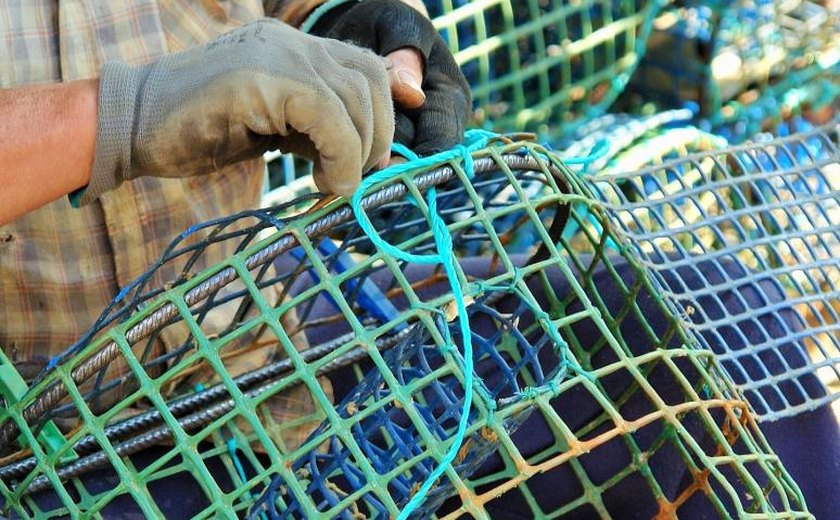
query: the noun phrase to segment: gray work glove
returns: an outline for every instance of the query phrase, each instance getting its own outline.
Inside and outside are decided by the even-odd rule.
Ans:
[[[238,161],[256,157],[273,148],[296,153],[314,161],[314,179],[319,189],[330,194],[351,195],[364,173],[389,154],[394,131],[394,117],[385,59],[347,43],[310,36],[275,20],[263,19],[232,31],[200,47],[164,57],[150,64],[134,67],[116,61],[105,65],[100,79],[98,129],[92,179],[78,201],[83,205],[125,181],[143,176],[182,177],[211,172]]]

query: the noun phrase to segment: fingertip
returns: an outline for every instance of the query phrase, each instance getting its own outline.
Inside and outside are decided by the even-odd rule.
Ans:
[[[360,182],[357,183],[342,185],[338,187],[334,192],[334,194],[346,198],[350,198],[359,186]]]
[[[390,157],[388,165],[390,166],[393,165],[402,164],[407,162],[407,158],[397,155]]]
[[[424,73],[423,61],[420,53],[416,48],[404,47],[391,52],[386,56],[390,64],[389,71],[389,78],[391,85],[392,96],[396,104],[406,109],[418,109],[425,103],[426,95],[422,88]]]
[[[347,197],[351,196],[359,185],[362,177],[360,168],[356,166],[352,169],[348,167],[342,168],[338,171],[331,171],[323,166],[316,164],[313,168],[313,177],[316,185],[321,192],[327,194],[332,194]],[[355,174],[350,172],[356,172]]]
[[[316,176],[315,183],[321,193],[328,195],[335,195],[343,197],[350,197],[354,192],[361,182],[325,182],[319,181]]]
[[[380,127],[375,130],[374,139],[368,159],[364,165],[362,174],[374,169],[380,169],[387,165],[390,156],[394,132],[393,119],[389,119],[387,122],[383,122]]]
[[[421,87],[417,78],[409,71],[403,69],[401,70],[393,70],[390,72],[391,80],[391,91],[394,102],[399,106],[405,109],[416,109],[421,107],[425,104],[426,96]]]

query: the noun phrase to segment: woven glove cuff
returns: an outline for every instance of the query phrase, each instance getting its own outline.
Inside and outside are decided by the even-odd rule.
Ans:
[[[109,62],[104,67],[100,76],[97,133],[94,160],[90,182],[86,187],[71,194],[71,202],[75,206],[83,206],[95,200],[104,193],[116,188],[126,180],[126,173],[130,169],[132,131],[141,84],[148,66],[136,68],[121,62]]]

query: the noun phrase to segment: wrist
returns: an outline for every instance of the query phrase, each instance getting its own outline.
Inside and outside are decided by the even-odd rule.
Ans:
[[[75,206],[85,205],[97,198],[102,194],[117,187],[128,178],[131,166],[131,152],[133,125],[136,111],[137,95],[141,85],[140,74],[132,67],[122,62],[109,62],[103,67],[96,95],[96,106],[95,145],[90,169],[89,182],[79,190],[71,194],[70,201]]]
[[[0,90],[0,113],[4,114],[0,122],[0,187],[0,224],[7,222],[58,199],[88,183],[94,151],[97,120],[97,79],[40,85]]]
[[[90,181],[94,155],[94,145],[96,138],[98,103],[99,79],[95,78],[68,83],[68,94],[65,99],[65,107],[67,120],[74,122],[72,131],[77,132],[78,142],[90,144],[67,151],[81,167],[70,170],[72,174],[68,179],[73,190],[79,189],[87,185]]]

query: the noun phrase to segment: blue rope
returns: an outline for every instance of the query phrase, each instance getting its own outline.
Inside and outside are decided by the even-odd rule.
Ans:
[[[351,198],[351,205],[360,226],[373,244],[382,252],[403,261],[425,264],[442,264],[449,283],[460,319],[459,323],[464,346],[464,381],[465,393],[459,424],[451,446],[439,464],[429,475],[399,515],[398,520],[405,520],[418,508],[433,485],[455,458],[463,443],[468,424],[474,384],[474,365],[471,332],[462,284],[457,275],[451,235],[444,221],[437,212],[436,190],[432,187],[426,191],[430,223],[437,250],[435,254],[418,255],[404,251],[385,241],[374,228],[362,206],[362,199],[367,190],[375,184],[392,179],[407,171],[434,167],[446,162],[459,159],[463,161],[465,174],[471,179],[474,174],[472,152],[485,147],[497,134],[481,130],[469,130],[465,136],[465,144],[422,159],[402,145],[395,144],[392,150],[408,158],[409,162],[388,167],[365,178]]]

